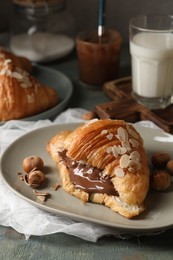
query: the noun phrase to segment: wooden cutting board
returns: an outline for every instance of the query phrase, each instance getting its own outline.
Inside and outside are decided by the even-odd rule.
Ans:
[[[149,120],[151,121],[160,127],[166,132],[173,133],[173,104],[169,106],[165,109],[151,110],[139,104],[132,98],[131,93],[131,77],[123,78],[109,82],[104,84],[103,89],[104,93],[108,96],[111,101],[109,102],[96,105],[94,110],[97,115],[100,119],[110,118],[111,119],[122,119],[126,121],[134,123],[135,122],[143,120]]]

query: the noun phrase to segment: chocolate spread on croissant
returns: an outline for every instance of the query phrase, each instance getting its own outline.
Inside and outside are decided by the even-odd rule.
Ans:
[[[109,177],[103,177],[102,171],[100,169],[88,166],[88,165],[82,162],[73,160],[66,155],[66,150],[59,152],[59,154],[62,160],[68,169],[69,171],[70,177],[70,181],[74,183],[75,184],[75,188],[78,188],[90,194],[91,193],[105,193],[109,195],[111,195],[118,196],[118,192],[115,190],[113,185]]]

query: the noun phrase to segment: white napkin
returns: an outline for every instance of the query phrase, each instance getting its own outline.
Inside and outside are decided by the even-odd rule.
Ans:
[[[0,225],[6,226],[10,226],[20,233],[24,234],[27,239],[32,235],[36,235],[38,236],[56,233],[61,232],[71,235],[93,242],[97,241],[98,238],[105,235],[113,235],[118,238],[123,238],[127,236],[121,230],[121,232],[115,229],[94,224],[80,221],[74,221],[61,216],[56,215],[49,213],[37,208],[28,202],[19,197],[10,190],[3,181],[0,174]],[[81,109],[69,109],[59,115],[53,122],[49,120],[40,120],[36,122],[19,121],[15,120],[10,121],[1,126],[0,127],[0,153],[2,153],[13,141],[21,136],[27,132],[32,130],[38,128],[55,123],[62,123],[83,122],[82,115],[88,111]],[[144,126],[155,127],[155,125],[150,122],[146,121],[138,124],[143,124]]]

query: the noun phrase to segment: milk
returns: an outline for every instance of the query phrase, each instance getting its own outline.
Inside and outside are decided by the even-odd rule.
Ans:
[[[133,92],[140,96],[148,98],[164,98],[168,97],[172,95],[173,85],[173,35],[169,33],[152,33],[146,32],[135,35],[134,37],[130,42],[130,50],[132,57],[132,74],[133,88]]]

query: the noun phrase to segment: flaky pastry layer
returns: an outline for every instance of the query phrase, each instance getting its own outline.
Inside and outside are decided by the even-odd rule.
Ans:
[[[56,92],[52,87],[46,86],[41,83],[34,77],[30,73],[32,70],[32,65],[29,60],[23,57],[19,57],[11,53],[4,50],[0,50],[0,101],[0,121],[6,121],[12,119],[18,119],[23,118],[37,114],[55,106],[58,103],[59,99]]]
[[[73,131],[63,131],[52,138],[47,145],[47,149],[53,159],[56,163],[60,173],[63,188],[69,193],[75,196],[85,202],[91,201],[92,202],[102,204],[110,208],[114,211],[128,218],[130,218],[138,215],[145,210],[145,200],[149,187],[149,173],[147,157],[145,150],[143,146],[143,141],[140,135],[133,126],[121,120],[111,120],[92,120],[84,124],[83,124]],[[61,152],[65,150],[67,157],[77,162],[83,162],[93,168],[99,169],[103,177],[110,178],[113,186],[118,195],[109,195],[105,192],[93,192],[80,188],[76,188],[76,183],[72,182],[70,176],[70,171],[63,159],[62,161]]]

